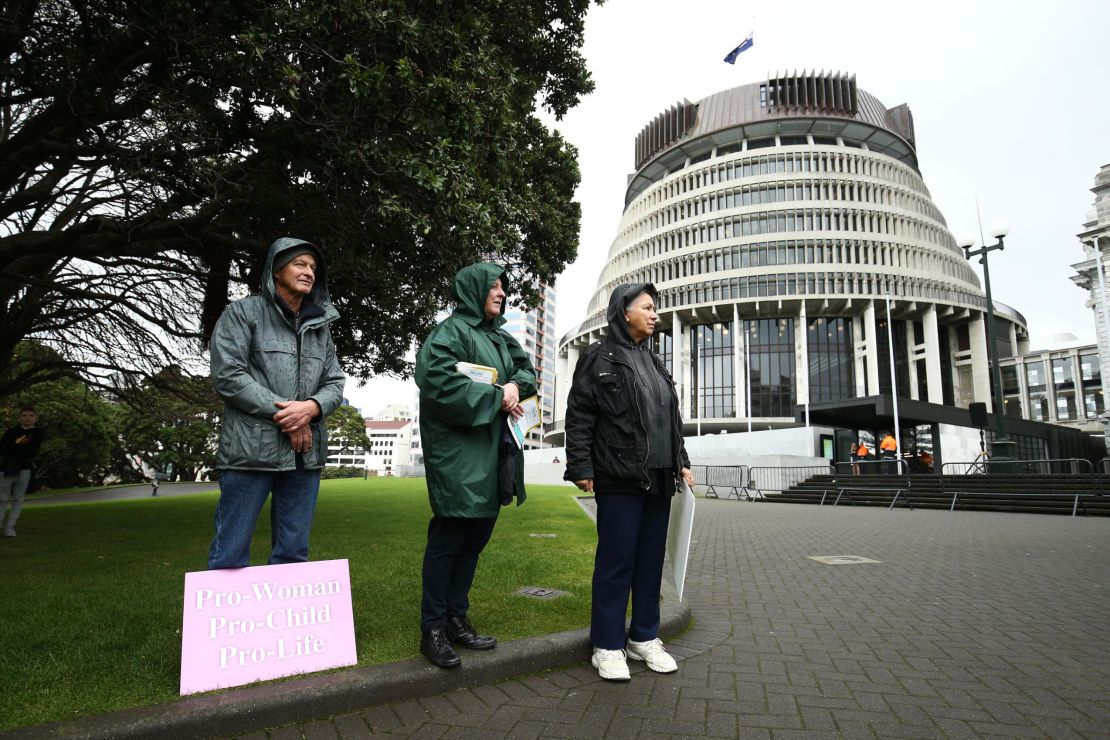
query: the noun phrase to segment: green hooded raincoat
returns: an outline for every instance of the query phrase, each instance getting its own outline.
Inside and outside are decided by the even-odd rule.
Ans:
[[[430,501],[434,514],[445,517],[486,518],[498,516],[498,446],[506,415],[501,409],[503,390],[490,385],[472,381],[456,369],[457,362],[468,362],[497,368],[499,384],[516,383],[522,400],[536,394],[534,369],[525,351],[513,337],[500,328],[506,321],[501,315],[491,321],[484,317],[484,304],[494,282],[501,277],[503,290],[509,292],[503,268],[484,262],[465,267],[456,275],[452,290],[457,303],[454,313],[434,328],[418,352],[415,377],[420,390],[420,427]],[[523,456],[517,454],[517,505],[526,500],[523,482]]]
[[[296,457],[289,438],[273,421],[277,401],[314,399],[323,413],[311,423],[312,449],[302,457],[305,469],[323,468],[327,455],[327,439],[324,421],[341,403],[346,378],[338,362],[328,325],[339,316],[328,295],[325,264],[319,256],[315,284],[307,299],[322,311],[303,320],[296,333],[292,323],[278,306],[272,266],[278,254],[300,246],[313,246],[299,239],[280,238],[271,245],[265,264],[260,294],[232,302],[217,322],[210,345],[211,373],[216,392],[225,401],[223,423],[216,465],[218,469],[281,471],[296,469]]]

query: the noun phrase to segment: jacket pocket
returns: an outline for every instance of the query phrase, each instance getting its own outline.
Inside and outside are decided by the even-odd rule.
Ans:
[[[256,340],[252,349],[251,372],[255,379],[279,396],[286,398],[295,398],[297,393],[298,379],[298,365],[295,338],[263,337]]]
[[[258,423],[255,438],[257,440],[253,456],[256,466],[262,468],[275,468],[280,467],[283,456],[283,444],[285,435],[276,425],[267,423]]]
[[[312,435],[312,447],[311,454],[305,456],[305,460],[306,466],[313,467],[324,467],[326,463],[328,451],[327,442],[328,438],[325,425],[322,421],[309,424]]]
[[[595,442],[592,452],[595,476],[614,480],[631,481],[638,481],[641,477],[643,460],[638,457],[635,446],[612,445],[599,438]]]
[[[602,411],[612,416],[622,416],[630,411],[631,401],[629,394],[630,389],[624,377],[617,373],[604,372],[598,374],[596,378],[597,382],[595,388],[595,399],[598,406]]]

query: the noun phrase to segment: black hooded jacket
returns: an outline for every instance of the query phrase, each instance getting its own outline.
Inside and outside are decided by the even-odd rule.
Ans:
[[[651,283],[618,285],[611,296],[607,311],[608,333],[602,340],[589,346],[578,361],[569,393],[565,425],[567,464],[564,480],[595,479],[595,490],[604,493],[607,487],[624,490],[635,488],[647,493],[654,493],[647,466],[648,452],[648,434],[636,384],[632,353],[639,350],[634,348],[625,317],[625,302],[646,291],[655,296],[657,292]],[[673,442],[673,470],[676,475],[690,464],[683,440],[678,398],[669,371],[652,351],[652,363],[671,386],[673,417],[670,431]]]

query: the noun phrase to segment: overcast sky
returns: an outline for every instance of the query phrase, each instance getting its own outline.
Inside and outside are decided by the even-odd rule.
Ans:
[[[921,174],[953,233],[978,232],[977,197],[987,240],[992,223],[1005,220],[1010,228],[1005,251],[990,253],[993,297],[1025,315],[1033,340],[1067,332],[1093,343],[1095,326],[1083,292],[1071,282],[1072,264],[1084,258],[1077,237],[1094,198],[1090,190],[1099,167],[1110,163],[1110,58],[1105,50],[1110,33],[1110,4],[1101,0],[1064,0],[1050,4],[968,0],[919,3],[861,0],[749,4],[720,0],[609,0],[588,13],[584,51],[596,84],[596,90],[560,122],[551,121],[580,152],[582,225],[578,258],[558,279],[556,327],[560,338],[582,320],[619,221],[637,133],[658,114],[679,100],[697,101],[713,93],[762,80],[776,73],[807,69],[855,74],[859,86],[890,107],[906,102],[913,112]],[[368,415],[390,402],[413,402],[414,386],[409,382],[381,380],[358,392],[348,383],[348,397]],[[730,66],[721,59],[754,28],[754,46]]]

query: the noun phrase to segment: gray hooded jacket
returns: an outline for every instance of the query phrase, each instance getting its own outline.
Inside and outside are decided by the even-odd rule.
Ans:
[[[315,284],[302,309],[302,313],[317,313],[304,318],[295,334],[293,323],[280,308],[273,278],[273,266],[276,256],[296,247],[309,246],[319,253],[314,244],[288,237],[276,240],[269,249],[262,280],[261,293],[231,303],[216,324],[210,347],[212,380],[217,393],[224,401],[224,416],[216,467],[222,469],[277,471],[294,470],[297,466],[290,439],[273,421],[277,402],[313,399],[319,404],[322,414],[311,423],[312,449],[302,457],[305,469],[323,468],[327,457],[327,437],[324,421],[341,403],[346,378],[338,362],[329,326],[338,316],[327,289],[326,270],[322,257],[318,259]],[[310,303],[321,311],[305,312]]]

